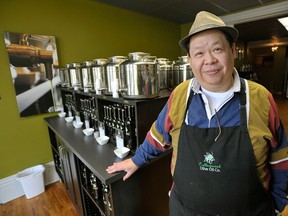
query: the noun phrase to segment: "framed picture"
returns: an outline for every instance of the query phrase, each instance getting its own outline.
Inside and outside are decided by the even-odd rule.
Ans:
[[[60,80],[58,73],[58,66],[59,68],[56,42],[54,36],[36,35],[24,33],[4,32],[4,36],[5,42],[10,64],[10,70],[15,90],[19,113],[21,117],[22,117],[58,111],[61,103],[60,95],[57,91],[56,87]]]

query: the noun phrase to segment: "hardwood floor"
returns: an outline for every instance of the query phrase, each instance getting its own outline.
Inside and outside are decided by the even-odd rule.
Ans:
[[[0,206],[0,215],[3,216],[79,216],[73,204],[67,194],[65,188],[64,184],[60,182],[56,182],[45,187],[45,192],[37,196],[30,199],[26,199],[26,197],[22,196],[16,199],[1,205]]]
[[[0,216],[79,216],[75,208],[67,194],[63,183],[57,181],[56,183],[46,186],[45,193],[39,195],[33,198],[27,200],[25,196],[21,197],[4,204],[0,205]],[[286,132],[288,137],[288,99],[280,98],[276,98],[277,106],[278,104],[280,116],[285,127]]]

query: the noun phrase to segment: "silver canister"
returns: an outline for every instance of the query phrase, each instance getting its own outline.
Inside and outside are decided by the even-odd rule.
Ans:
[[[173,84],[175,84],[171,87],[174,88],[178,85],[184,81],[191,79],[193,76],[192,70],[189,63],[188,58],[188,56],[182,56],[177,58],[180,60],[174,62],[173,67]]]
[[[70,88],[71,86],[70,77],[68,68],[64,67],[60,67],[59,70],[59,75],[61,83],[61,86],[65,88]]]
[[[91,67],[92,69],[92,73],[94,90],[98,95],[102,94],[107,88],[106,84],[104,84],[108,82],[107,81],[105,70],[105,66],[107,63],[108,62],[107,59],[101,58],[97,58],[99,59],[94,59]]]
[[[87,93],[93,91],[91,90],[95,88],[93,86],[92,73],[92,67],[91,69],[92,62],[90,61],[84,61],[81,66],[81,76],[82,85],[85,93],[86,91]]]
[[[177,84],[179,81],[178,75],[179,71],[179,67],[180,61],[178,60],[174,60],[172,63],[172,70],[168,72],[168,88],[169,90],[173,90],[177,85]]]
[[[67,64],[66,67],[68,68],[70,76],[71,86],[74,90],[81,90],[83,88],[81,78],[80,64],[78,63],[70,63],[72,64]]]
[[[155,56],[151,56],[147,53],[139,52],[128,53],[129,59],[124,62],[120,65],[121,77],[121,81],[124,80],[120,84],[120,90],[122,97],[131,99],[152,98],[157,97],[159,93],[158,77],[157,72],[157,61]]]
[[[170,60],[166,58],[157,58],[157,66],[158,80],[160,90],[169,88],[168,87],[168,75],[169,71],[172,71],[172,64]]]
[[[108,62],[105,67],[106,75],[107,80],[105,84],[107,88],[104,92],[109,95],[111,94],[112,96],[112,87],[114,84],[114,82],[115,80],[119,87],[120,85],[119,86],[120,78],[120,64],[127,59],[127,57],[121,56],[114,56],[108,58]]]

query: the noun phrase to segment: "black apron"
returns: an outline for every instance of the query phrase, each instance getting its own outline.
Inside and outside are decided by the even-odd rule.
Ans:
[[[245,84],[241,80],[241,89],[240,93],[236,93],[240,99],[241,104],[239,108],[241,115],[241,122],[240,126],[221,128],[221,134],[219,128],[200,128],[193,126],[189,126],[185,124],[185,117],[193,96],[191,91],[180,133],[176,165],[173,177],[174,183],[169,200],[170,216],[194,216],[213,215],[236,216],[273,216],[275,213],[271,198],[260,182],[257,172],[255,158],[247,127]],[[221,124],[221,118],[217,123]],[[220,134],[219,139],[214,140]]]

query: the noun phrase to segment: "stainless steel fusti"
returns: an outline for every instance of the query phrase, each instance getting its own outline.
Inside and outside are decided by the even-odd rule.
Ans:
[[[103,58],[97,58],[99,59],[94,59],[92,65],[92,74],[94,86],[94,90],[96,93],[97,94],[102,94],[102,90],[103,91],[107,89],[107,87],[105,83],[108,83],[105,70],[105,65],[107,64],[108,60]]]
[[[120,76],[120,80],[119,90],[122,96],[122,97],[131,99],[152,98],[157,97],[159,93],[158,77],[157,72],[157,61],[155,56],[151,56],[147,53],[139,52],[133,52],[128,55],[129,59],[121,63],[120,68],[121,75]]]
[[[172,64],[170,60],[166,58],[157,58],[157,71],[158,75],[159,85],[160,90],[169,88],[168,87],[168,80],[169,82],[168,75],[168,74],[171,70],[172,72]]]
[[[178,61],[176,61],[173,65],[173,82],[172,89],[176,87],[178,85],[184,81],[185,81],[192,78],[193,76],[192,70],[189,63],[188,58],[188,56],[180,56]]]
[[[84,61],[81,66],[81,72],[82,80],[81,78],[83,88],[84,90],[84,92],[91,92],[93,88],[92,75],[92,71],[91,67],[92,63],[91,61]]]
[[[75,90],[79,90],[83,89],[81,78],[80,64],[78,63],[73,63],[69,64],[66,64],[67,69],[68,68],[70,76],[71,86]]]
[[[106,80],[105,79],[106,83],[105,84],[107,89],[104,92],[104,94],[108,94],[108,95],[112,94],[112,82],[113,84],[114,80],[118,80],[119,83],[120,81],[120,64],[127,59],[127,57],[121,56],[114,56],[108,58],[108,62],[105,66]]]

